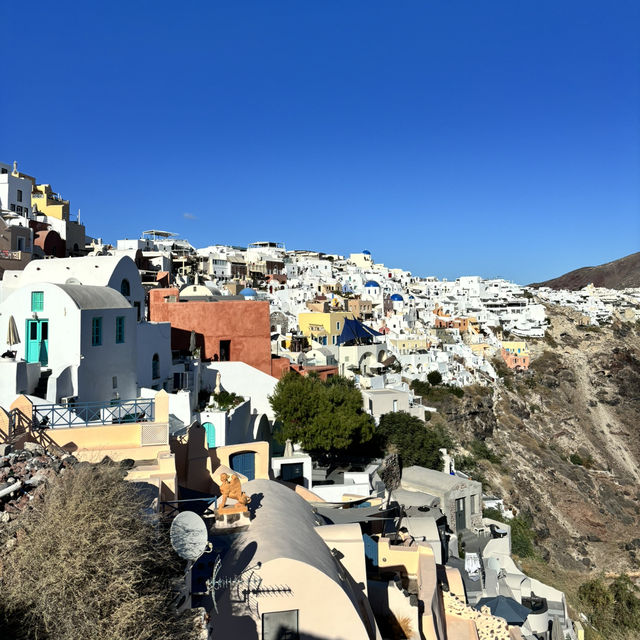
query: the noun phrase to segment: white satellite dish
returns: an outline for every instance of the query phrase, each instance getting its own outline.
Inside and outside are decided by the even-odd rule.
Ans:
[[[173,521],[170,528],[170,535],[171,543],[174,549],[179,556],[187,560],[195,561],[205,552],[208,542],[208,531],[205,523],[199,515],[191,511],[184,511],[177,516]]]
[[[80,280],[78,278],[74,277],[69,277],[65,282],[65,284],[70,285],[80,285],[82,284]]]

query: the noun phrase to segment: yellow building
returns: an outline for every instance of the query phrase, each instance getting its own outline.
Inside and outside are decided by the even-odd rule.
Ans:
[[[35,185],[31,198],[32,209],[48,216],[62,220],[69,221],[69,201],[65,200],[58,194],[52,191],[51,186],[47,184]]]
[[[419,350],[428,350],[430,346],[430,340],[426,337],[409,337],[405,338],[388,340],[400,354],[407,354]]]
[[[512,354],[522,356],[529,355],[529,351],[525,341],[502,341],[502,349]]]
[[[487,357],[491,351],[491,346],[487,343],[478,343],[469,345],[473,353],[479,356]]]
[[[324,345],[337,345],[337,339],[342,333],[346,319],[354,319],[353,313],[349,312],[329,312],[325,313],[313,312],[298,313],[298,324],[301,332],[308,338]]]

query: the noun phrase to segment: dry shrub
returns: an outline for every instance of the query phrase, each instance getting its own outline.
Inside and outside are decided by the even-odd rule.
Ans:
[[[404,638],[409,638],[413,637],[414,633],[412,622],[411,618],[407,616],[404,616],[397,619],[398,625],[402,631]]]
[[[19,543],[3,557],[0,588],[3,598],[4,632],[0,626],[0,636],[57,640],[131,640],[161,640],[188,638],[193,627],[191,614],[176,618],[169,603],[172,597],[171,584],[181,569],[155,516],[145,515],[143,499],[132,484],[124,481],[120,470],[114,466],[83,466],[65,471],[47,490],[43,501],[33,509],[25,512],[16,520]]]

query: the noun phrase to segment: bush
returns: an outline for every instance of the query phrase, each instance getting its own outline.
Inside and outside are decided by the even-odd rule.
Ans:
[[[396,448],[403,466],[417,465],[433,469],[442,469],[442,460],[439,449],[444,448],[452,448],[454,444],[450,436],[442,426],[428,427],[421,419],[401,411],[382,415],[379,422],[378,432],[386,448],[392,446]]]
[[[583,466],[584,462],[581,456],[577,453],[573,453],[569,456],[569,460],[573,465]]]
[[[429,382],[426,382],[415,379],[410,382],[410,387],[416,395],[423,397],[428,395],[430,388]]]
[[[132,484],[123,480],[121,471],[116,467],[97,465],[68,469],[48,487],[42,502],[29,511],[24,511],[15,522],[19,541],[12,551],[4,554],[0,584],[3,610],[0,614],[0,635],[17,639],[40,638],[51,640],[130,640],[165,640],[190,638],[193,631],[192,614],[176,617],[171,612],[171,582],[181,574],[180,564],[156,519],[144,513],[143,499]]]
[[[243,402],[244,398],[230,391],[222,390],[218,393],[214,393],[213,398],[218,408],[223,411],[227,411],[237,406]]]
[[[522,558],[533,557],[535,554],[534,542],[535,534],[531,527],[532,523],[531,519],[526,516],[517,516],[509,520],[503,517],[498,509],[485,509],[482,516],[497,521],[510,525],[511,529],[511,535],[512,553]]]
[[[427,374],[427,379],[430,385],[435,386],[436,386],[442,383],[442,378],[441,374],[437,371],[432,371]]]
[[[486,442],[478,440],[474,440],[471,444],[470,448],[474,456],[478,459],[485,459],[492,463],[497,464],[501,462],[500,456],[490,449],[486,443]]]
[[[622,574],[614,579],[608,587],[603,576],[585,582],[578,588],[578,595],[583,605],[589,612],[590,621],[599,631],[608,635],[616,631],[625,630],[640,632],[640,600],[637,595],[638,589],[626,574]]]

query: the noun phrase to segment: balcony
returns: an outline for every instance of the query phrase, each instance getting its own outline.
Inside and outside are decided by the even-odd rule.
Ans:
[[[51,428],[61,428],[146,422],[154,420],[155,399],[149,399],[141,398],[132,400],[120,400],[108,403],[102,402],[70,402],[64,405],[54,404],[39,404],[33,406],[33,421],[35,426]]]

